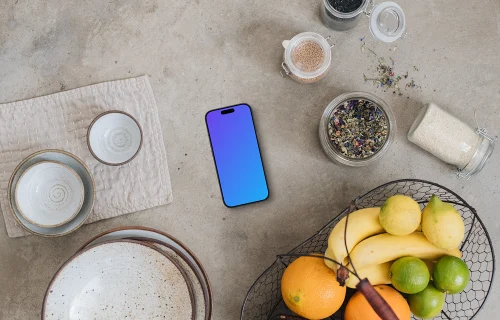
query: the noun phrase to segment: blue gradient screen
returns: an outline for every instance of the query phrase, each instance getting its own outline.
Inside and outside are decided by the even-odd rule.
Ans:
[[[240,105],[209,111],[206,115],[206,121],[223,199],[226,206],[232,207],[264,200],[268,197],[268,189],[250,107],[244,103]]]

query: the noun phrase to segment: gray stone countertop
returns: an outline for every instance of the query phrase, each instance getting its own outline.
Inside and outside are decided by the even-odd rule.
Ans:
[[[110,228],[128,225],[139,225],[158,228],[180,239],[195,252],[208,272],[214,291],[214,319],[238,319],[242,303],[251,284],[274,259],[276,254],[286,252],[310,236],[347,206],[351,199],[377,186],[395,179],[416,178],[436,182],[453,190],[475,207],[488,229],[496,249],[500,249],[500,148],[496,149],[485,169],[469,181],[457,180],[451,167],[412,144],[406,138],[407,131],[423,104],[432,101],[472,124],[475,109],[481,125],[500,136],[500,2],[496,0],[475,1],[397,0],[407,14],[408,32],[406,39],[390,44],[377,43],[371,35],[364,17],[356,28],[346,32],[333,32],[323,26],[319,17],[320,0],[227,1],[223,0],[165,1],[156,0],[140,1],[125,0],[49,1],[5,0],[0,4],[0,103],[20,100],[105,81],[148,74],[159,108],[175,200],[169,205],[87,225],[63,238],[48,239],[32,236],[10,240],[0,217],[0,319],[39,319],[44,291],[56,269],[91,237]],[[222,202],[204,120],[206,110],[246,101],[252,106],[271,193],[267,201],[234,209],[227,209]],[[398,131],[393,145],[384,158],[371,167],[349,168],[333,163],[324,154],[319,143],[317,130],[322,111],[335,96],[349,91],[368,91],[387,101],[396,115]],[[331,36],[334,44],[332,66],[326,78],[313,85],[302,85],[281,77],[282,42],[305,30]],[[418,86],[404,89],[401,96],[364,82],[363,74],[371,75],[377,63],[374,57],[360,49],[363,36],[368,47],[387,60],[392,57],[398,74],[408,73]],[[496,319],[500,311],[500,279],[497,275],[489,299],[476,319]]]

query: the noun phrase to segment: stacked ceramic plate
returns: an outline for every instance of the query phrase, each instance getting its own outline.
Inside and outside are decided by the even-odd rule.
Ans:
[[[48,286],[43,303],[42,320],[61,319],[165,319],[207,320],[212,318],[212,294],[208,278],[201,264],[191,251],[179,241],[169,235],[156,230],[142,227],[122,227],[105,232],[88,241],[84,246],[59,269]]]
[[[44,150],[33,154],[24,159],[15,169],[10,179],[8,187],[8,199],[13,214],[18,223],[29,232],[38,235],[50,237],[65,235],[79,228],[89,216],[93,208],[95,196],[95,186],[93,178],[87,166],[76,156],[67,152],[59,150]]]

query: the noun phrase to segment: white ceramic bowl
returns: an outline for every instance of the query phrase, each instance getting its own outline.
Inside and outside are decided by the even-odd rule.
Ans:
[[[43,305],[42,314],[42,320],[63,319],[183,319],[187,320],[192,319],[193,307],[185,277],[173,261],[160,250],[149,244],[142,242],[130,240],[116,240],[98,244],[78,252],[65,263],[58,271],[52,280],[47,290]]]
[[[136,119],[129,114],[124,112],[115,110],[106,112],[101,114],[95,118],[88,129],[87,138],[87,143],[90,151],[97,160],[107,165],[111,165],[115,166],[122,165],[129,162],[137,156],[142,146],[142,141],[143,137],[142,130]]]
[[[94,245],[111,240],[128,239],[140,240],[160,244],[163,252],[174,260],[178,260],[187,272],[188,277],[193,285],[194,295],[195,313],[193,319],[198,320],[208,320],[212,319],[212,293],[209,279],[202,265],[195,255],[183,243],[171,236],[163,232],[149,228],[137,226],[130,226],[128,227],[121,227],[107,231],[89,240],[79,251]]]
[[[85,222],[92,211],[95,199],[95,185],[93,177],[85,163],[73,154],[60,150],[52,150],[43,150],[35,153],[22,160],[15,169],[9,181],[8,190],[8,198],[10,207],[13,215],[16,220],[24,229],[33,234],[46,237],[53,237],[62,236],[72,232],[79,228]],[[83,183],[85,192],[83,204],[76,216],[70,221],[60,226],[47,228],[33,224],[26,220],[20,213],[15,200],[15,189],[18,181],[22,174],[31,166],[42,161],[55,161],[66,165],[74,170],[78,175]]]
[[[43,227],[56,227],[66,223],[73,219],[80,210],[83,204],[84,196],[84,186],[81,179],[75,171],[66,165],[53,161],[43,161],[33,165],[23,172],[16,186],[15,198],[16,204],[20,214],[29,222],[35,225]]]

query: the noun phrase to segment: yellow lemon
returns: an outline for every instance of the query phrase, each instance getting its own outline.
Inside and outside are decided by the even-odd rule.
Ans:
[[[394,195],[386,200],[382,206],[380,211],[379,220],[380,223],[387,233],[399,236],[404,236],[416,231],[420,224],[422,215],[420,207],[418,203],[410,197],[403,195]]]

